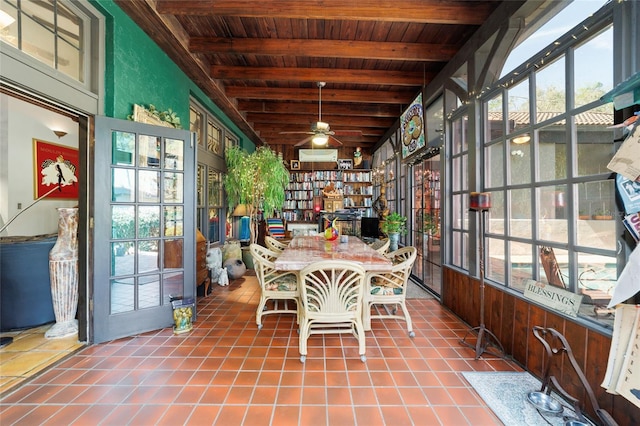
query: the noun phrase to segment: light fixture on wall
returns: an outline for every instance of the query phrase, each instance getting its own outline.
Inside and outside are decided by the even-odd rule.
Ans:
[[[67,132],[66,132],[62,130],[53,130],[53,132],[59,139],[67,135]]]
[[[321,133],[313,136],[312,139],[313,144],[321,146],[322,145],[326,145],[328,142],[329,136],[326,134]]]
[[[513,138],[511,140],[514,144],[518,144],[518,145],[527,143],[529,142],[531,138],[529,134],[522,134],[524,135],[520,135]]]

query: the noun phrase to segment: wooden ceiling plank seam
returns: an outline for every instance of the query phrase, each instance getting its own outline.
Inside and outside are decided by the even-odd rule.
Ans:
[[[329,76],[332,83],[371,84],[377,84],[414,87],[422,85],[424,77],[422,72],[409,71],[354,69],[282,67],[232,66],[225,66],[217,65],[211,67],[211,76],[216,79],[225,80],[260,80],[283,81],[314,82],[327,80]],[[428,78],[433,78],[436,73],[429,73]]]
[[[317,103],[312,103],[289,102],[274,100],[248,100],[238,99],[238,109],[247,112],[264,112],[288,114],[316,114],[318,108]],[[379,117],[390,117],[397,118],[399,114],[397,106],[386,104],[369,104],[353,105],[345,103],[337,103],[323,102],[323,108],[335,114],[358,116]]]
[[[355,3],[342,0],[325,0],[321,2],[315,2],[295,0],[265,0],[258,2],[246,0],[205,0],[187,2],[176,0],[163,0],[158,2],[157,10],[162,14],[183,15],[201,15],[207,14],[221,16],[262,17],[301,19],[331,19],[353,21],[399,21],[426,24],[430,23],[449,24],[481,25],[495,7],[495,2],[487,1],[472,1],[405,0],[401,2],[390,0],[359,0]]]
[[[327,89],[323,89],[323,101],[363,103],[375,103],[408,104],[415,97],[416,91],[387,91],[339,90]],[[317,90],[309,89],[298,89],[296,90],[277,88],[247,87],[227,86],[226,91],[227,96],[231,98],[258,99],[270,99],[277,100],[281,99],[298,100],[312,100],[318,97]]]
[[[397,43],[307,39],[272,39],[250,38],[224,38],[192,37],[189,42],[189,48],[192,53],[222,53],[242,55],[247,54],[264,55],[333,57],[344,58],[375,59],[409,61],[427,61],[446,62],[450,60],[457,51],[457,46],[431,43]]]

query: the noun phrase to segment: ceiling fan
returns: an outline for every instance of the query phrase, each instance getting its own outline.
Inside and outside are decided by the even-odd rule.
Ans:
[[[318,82],[317,85],[319,89],[319,114],[318,121],[311,124],[311,130],[307,132],[280,132],[280,134],[304,134],[311,135],[294,145],[295,146],[302,146],[310,141],[317,146],[323,146],[328,144],[331,139],[331,144],[342,145],[342,142],[335,137],[336,135],[341,136],[362,136],[362,132],[359,130],[345,130],[331,131],[329,123],[322,121],[322,109],[321,105],[322,99],[321,94],[322,88],[326,86],[326,82]]]

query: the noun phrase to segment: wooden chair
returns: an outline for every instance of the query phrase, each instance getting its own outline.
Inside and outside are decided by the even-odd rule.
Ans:
[[[358,339],[359,351],[362,362],[366,361],[365,335],[362,320],[362,308],[363,296],[366,273],[362,266],[354,262],[339,260],[329,260],[312,263],[300,271],[301,308],[299,341],[300,361],[305,363],[307,352],[307,340],[313,334],[351,333]]]
[[[257,244],[250,244],[250,250],[254,263],[254,267],[258,281],[261,287],[261,294],[259,303],[256,312],[256,323],[259,330],[263,327],[262,320],[262,315],[290,313],[296,314],[296,319],[299,323],[300,315],[300,310],[298,283],[298,275],[292,271],[276,271],[274,261],[279,254]],[[272,310],[266,310],[266,302],[273,299],[274,305]],[[289,307],[289,302],[295,302],[295,309]],[[278,303],[282,302],[282,308]]]
[[[289,245],[272,237],[268,235],[265,235],[265,243],[268,249],[279,254]]]
[[[407,328],[410,337],[416,336],[412,329],[412,321],[405,302],[407,289],[407,285],[413,265],[416,259],[417,251],[415,247],[407,246],[385,255],[394,261],[393,271],[385,273],[379,273],[371,272],[367,274],[367,290],[365,296],[365,303],[363,315],[363,322],[366,331],[371,329],[371,318],[386,319],[394,318],[403,320],[407,323]],[[376,308],[376,314],[372,316],[371,311],[374,305],[383,305],[384,313],[380,312],[379,308]],[[402,314],[397,314],[397,308],[399,304],[402,310]],[[389,313],[387,305],[393,305],[393,310]]]
[[[370,247],[377,251],[381,254],[386,254],[389,248],[390,244],[390,239],[386,238],[384,239],[379,239],[374,242],[370,244]]]

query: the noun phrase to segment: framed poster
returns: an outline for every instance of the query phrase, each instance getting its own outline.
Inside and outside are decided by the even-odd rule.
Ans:
[[[291,170],[299,170],[300,168],[300,164],[298,160],[291,160],[290,167],[291,165]]]
[[[53,190],[46,198],[67,199],[78,199],[78,177],[79,155],[78,150],[72,147],[57,144],[33,138],[33,145],[34,171],[34,199],[38,199]]]
[[[403,113],[400,118],[400,122],[402,142],[402,159],[406,158],[416,152],[421,148],[425,146],[425,138],[424,119],[422,99],[422,93],[420,93]]]
[[[349,159],[338,159],[338,168],[342,170],[348,170],[353,169],[353,160]]]

